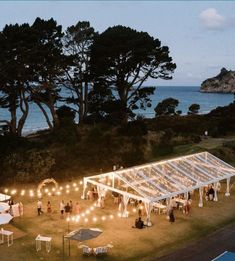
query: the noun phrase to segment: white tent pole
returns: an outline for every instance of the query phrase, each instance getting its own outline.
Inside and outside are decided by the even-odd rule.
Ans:
[[[203,207],[203,187],[200,187],[199,190],[199,204],[198,205],[199,207]]]
[[[148,226],[152,226],[151,217],[151,212],[153,207],[152,203],[148,202],[148,204],[146,201],[145,205],[146,215],[147,213],[146,222],[147,227]]]
[[[190,192],[185,192],[184,194],[184,198],[188,200],[188,193]]]
[[[112,187],[114,187],[115,183],[115,178],[113,173],[112,178]]]
[[[128,217],[127,204],[128,206],[129,198],[131,198],[127,195],[124,195],[123,197],[124,209],[122,215],[122,217],[126,217],[124,218]]]
[[[87,179],[85,178],[83,178],[83,193],[81,198],[84,199],[85,199],[85,193],[87,186]]]
[[[217,182],[215,183],[214,184],[214,201],[218,201],[218,193],[217,195],[218,182]]]
[[[227,178],[226,182],[227,180],[227,184],[225,196],[230,196],[230,178],[231,177]]]

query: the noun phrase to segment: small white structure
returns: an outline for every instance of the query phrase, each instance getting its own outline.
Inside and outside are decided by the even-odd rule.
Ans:
[[[36,251],[40,251],[41,249],[41,243],[42,241],[46,242],[46,251],[49,253],[51,250],[51,245],[52,237],[49,237],[38,235],[35,240],[36,242]]]
[[[150,163],[142,165],[101,174],[84,178],[83,199],[85,196],[86,189],[88,183],[97,186],[98,196],[100,198],[105,190],[115,191],[123,196],[124,208],[125,213],[127,210],[127,205],[130,198],[143,201],[144,202],[147,215],[147,224],[151,226],[150,215],[153,205],[153,204],[163,199],[169,199],[180,194],[188,195],[188,192],[199,188],[199,207],[203,207],[203,187],[212,184],[215,191],[214,200],[218,201],[217,190],[217,185],[219,181],[227,179],[226,196],[230,196],[230,178],[235,175],[235,168],[211,154],[207,152],[203,152],[190,155],[179,157],[173,159]],[[122,216],[128,216],[123,213]]]
[[[2,229],[0,231],[1,238],[0,239],[0,244],[4,243],[4,237],[5,235],[7,239],[7,243],[8,247],[12,245],[13,245],[13,232],[11,231],[6,230]]]

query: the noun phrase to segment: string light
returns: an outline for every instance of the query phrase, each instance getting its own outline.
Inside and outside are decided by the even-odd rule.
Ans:
[[[15,195],[17,191],[16,190],[12,190],[11,193],[11,195]]]
[[[8,191],[7,187],[4,191],[6,194]]]

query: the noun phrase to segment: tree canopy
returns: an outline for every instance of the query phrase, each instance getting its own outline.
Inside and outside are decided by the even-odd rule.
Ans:
[[[161,42],[157,39],[155,39],[145,32],[139,32],[131,28],[119,25],[119,26],[110,27],[96,38],[91,49],[91,72],[94,78],[94,84],[99,86],[102,85],[106,88],[111,89],[114,97],[113,102],[119,104],[118,108],[122,118],[126,121],[129,117],[133,115],[133,110],[140,108],[145,108],[147,104],[150,105],[151,100],[149,95],[153,94],[155,88],[143,86],[146,80],[150,78],[157,79],[157,78],[166,79],[172,79],[171,75],[176,67],[169,55],[169,48],[165,46],[161,46]]]
[[[167,115],[173,115],[180,114],[176,111],[177,105],[178,107],[179,101],[177,99],[171,98],[166,98],[168,99],[164,99],[161,103],[160,101],[157,106],[156,106],[154,110],[155,110],[156,116]]]
[[[200,109],[200,105],[198,104],[191,104],[188,109],[188,114],[198,114],[198,113]]]
[[[0,107],[8,110],[10,114],[9,118],[0,121],[8,126],[8,130],[11,134],[21,136],[24,125],[27,119],[31,103],[36,104],[44,116],[50,130],[58,129],[60,124],[58,113],[58,108],[66,103],[77,115],[78,124],[82,124],[86,120],[87,122],[106,121],[116,124],[134,119],[136,115],[135,111],[151,106],[151,96],[156,88],[144,85],[148,79],[171,79],[176,66],[171,59],[168,46],[162,46],[160,40],[152,37],[146,32],[142,32],[120,25],[109,28],[99,35],[88,21],[80,21],[70,27],[64,32],[54,19],[44,20],[40,18],[36,18],[32,25],[26,24],[6,25],[0,33]]]

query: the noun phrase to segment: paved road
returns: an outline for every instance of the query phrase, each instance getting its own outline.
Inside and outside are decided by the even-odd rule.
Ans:
[[[228,251],[235,252],[235,222],[218,231],[186,247],[179,249],[172,253],[167,255],[154,260],[156,261],[209,261],[222,253],[227,250]]]

